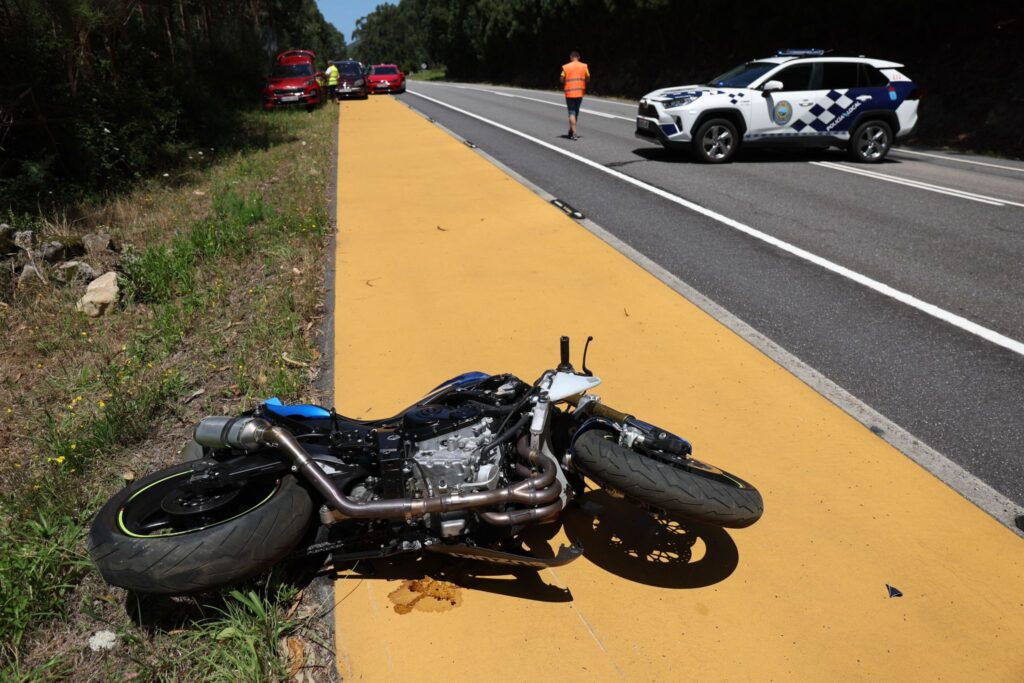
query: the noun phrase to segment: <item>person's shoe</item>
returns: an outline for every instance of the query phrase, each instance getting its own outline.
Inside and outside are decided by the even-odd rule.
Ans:
[[[578,141],[580,138],[577,134],[570,134],[569,139],[574,141]]]

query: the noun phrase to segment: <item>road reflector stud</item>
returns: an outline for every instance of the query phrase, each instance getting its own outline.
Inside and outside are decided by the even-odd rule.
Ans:
[[[582,213],[570,205],[561,200],[556,198],[551,200],[552,204],[574,219],[579,220],[586,218]]]
[[[888,584],[885,585],[887,589],[889,598],[898,598],[903,596],[903,593],[898,589]]]
[[[464,140],[464,144],[469,147],[474,149],[478,148],[476,144],[469,140]]]

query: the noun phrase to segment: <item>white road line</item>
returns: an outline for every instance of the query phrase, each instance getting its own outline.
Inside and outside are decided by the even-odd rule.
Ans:
[[[1024,204],[1020,204],[1007,200],[991,197],[953,188],[943,187],[920,181],[897,177],[886,174],[846,166],[832,162],[821,162],[811,161],[810,164],[861,176],[934,192],[946,195],[996,206],[1005,206],[1009,204],[1017,206],[1024,206]]]
[[[1024,167],[1016,167],[983,162],[956,157],[910,150],[903,148],[895,150],[899,154],[908,154],[929,157],[949,161],[971,164],[1024,173]]]
[[[1020,355],[1024,356],[1024,343],[1001,334],[850,269],[678,196],[584,157],[489,119],[415,91],[407,91],[411,94],[495,127],[574,160],[669,201],[700,214],[850,280],[956,327]]]
[[[565,105],[564,102],[553,102],[541,99],[519,95],[505,93],[498,91],[479,87],[467,86],[457,86],[453,86],[462,89],[467,89],[513,98],[528,100],[564,109]],[[591,109],[584,108],[581,112],[590,115],[606,118],[630,121],[634,121],[634,118],[625,117],[601,112]]]
[[[635,110],[637,106],[637,102],[628,103],[595,96],[588,96],[588,98],[604,103],[612,105],[627,107]],[[512,90],[519,90],[525,92],[536,92],[526,89],[508,87]]]
[[[583,109],[581,113],[607,118],[634,121],[634,119],[597,111],[592,109]],[[565,102],[552,102],[536,98],[519,95],[511,95],[511,97],[532,101],[561,108],[565,107]]]

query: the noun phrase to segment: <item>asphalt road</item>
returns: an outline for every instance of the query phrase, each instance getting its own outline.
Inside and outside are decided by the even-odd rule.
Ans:
[[[558,93],[486,86],[415,82],[401,99],[565,202],[939,453],[943,454],[1017,504],[1024,505],[1024,252],[1024,163],[911,148],[895,148],[883,165],[852,165],[841,152],[743,152],[733,164],[707,167],[633,137],[635,104],[587,97],[580,119],[580,141],[568,141],[564,106]]]

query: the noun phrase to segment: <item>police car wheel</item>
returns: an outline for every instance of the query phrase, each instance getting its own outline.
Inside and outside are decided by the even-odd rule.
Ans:
[[[739,144],[739,139],[736,126],[726,119],[712,119],[703,123],[698,129],[693,139],[694,150],[699,160],[706,163],[726,163],[734,156]]]
[[[884,160],[891,146],[892,136],[891,127],[885,121],[874,120],[860,124],[851,135],[849,153],[853,160],[864,163],[879,163]]]

